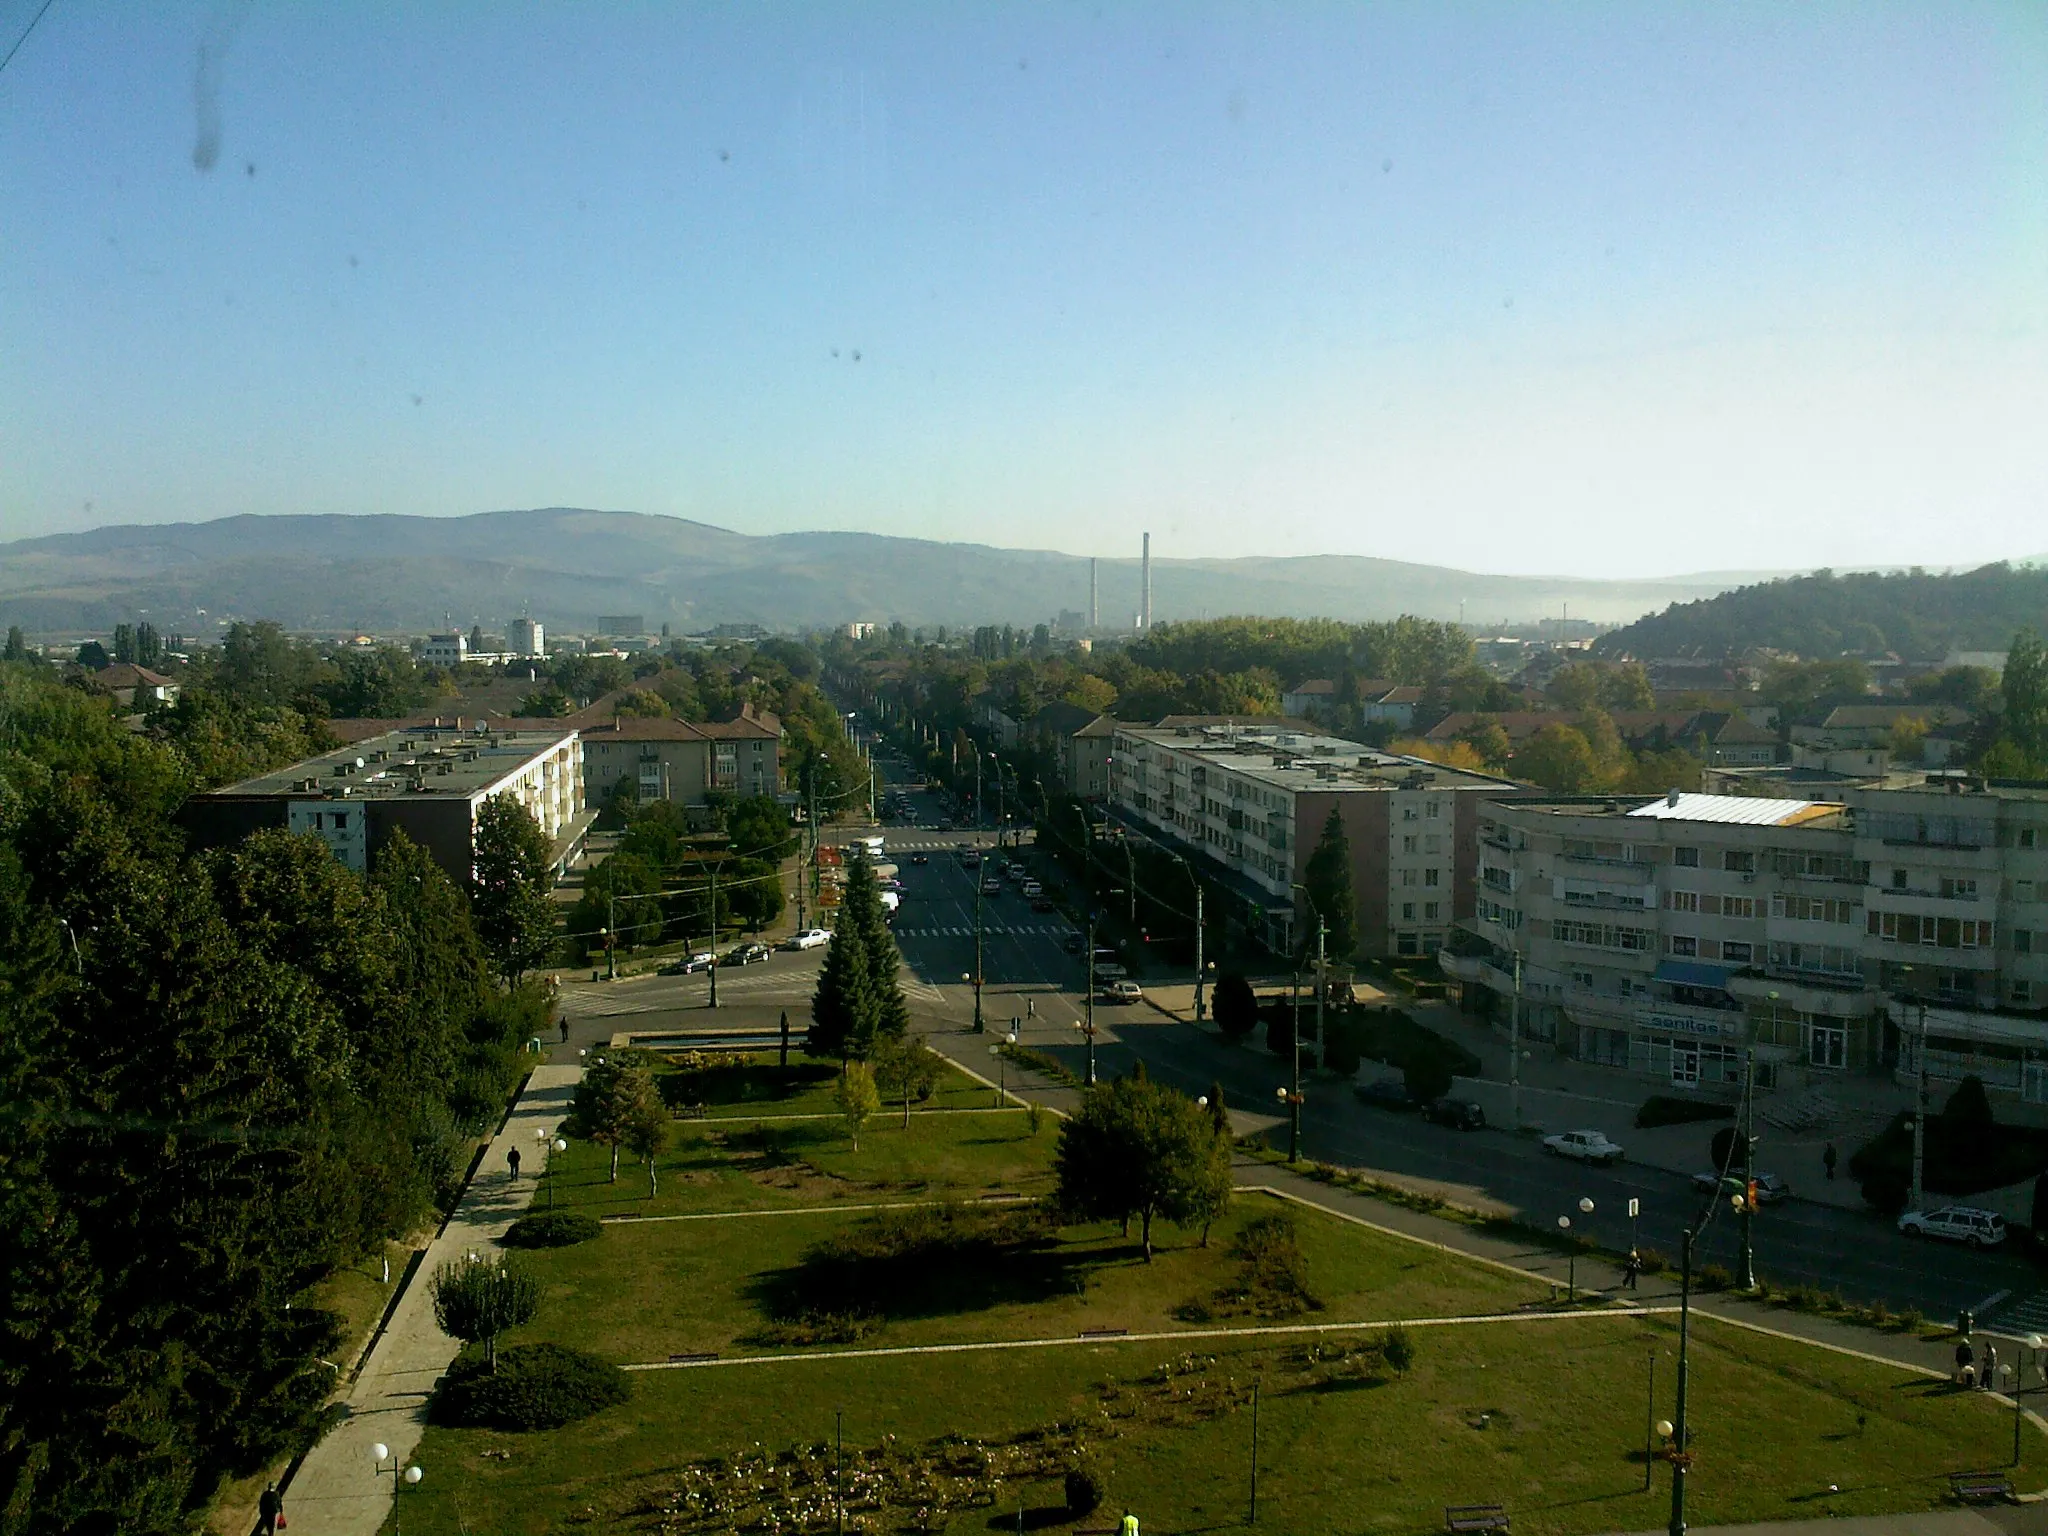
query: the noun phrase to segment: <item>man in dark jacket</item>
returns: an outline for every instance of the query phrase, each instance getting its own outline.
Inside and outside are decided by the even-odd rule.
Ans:
[[[276,1483],[268,1484],[259,1499],[259,1519],[257,1527],[258,1536],[274,1536],[283,1519],[283,1504]]]

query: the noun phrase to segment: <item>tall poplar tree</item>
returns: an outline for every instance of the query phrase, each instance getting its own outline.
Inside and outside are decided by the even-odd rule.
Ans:
[[[1358,941],[1355,893],[1352,882],[1350,850],[1339,810],[1333,806],[1305,868],[1303,881],[1316,912],[1326,927],[1326,955],[1332,963],[1351,960]],[[1305,930],[1304,953],[1313,957],[1315,935],[1312,927]]]

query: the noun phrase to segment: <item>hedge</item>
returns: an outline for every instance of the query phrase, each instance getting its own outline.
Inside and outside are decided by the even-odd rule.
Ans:
[[[430,1416],[437,1425],[520,1431],[557,1428],[625,1401],[631,1392],[627,1376],[618,1367],[584,1351],[556,1344],[532,1344],[499,1349],[495,1371],[487,1368],[481,1354],[466,1354],[455,1362],[437,1386],[430,1404]]]

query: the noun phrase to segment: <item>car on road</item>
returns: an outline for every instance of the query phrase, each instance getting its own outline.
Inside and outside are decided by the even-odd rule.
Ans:
[[[924,866],[929,864],[929,856],[924,853],[913,853],[910,858],[910,863],[914,866]]]
[[[991,876],[982,880],[980,889],[983,895],[1001,895],[1002,887],[1000,880]]]
[[[1395,1111],[1405,1112],[1417,1110],[1421,1106],[1409,1094],[1404,1080],[1396,1076],[1354,1086],[1354,1096],[1363,1104]]]
[[[1543,1137],[1542,1145],[1548,1154],[1603,1165],[1624,1159],[1624,1149],[1597,1130],[1573,1130]]]
[[[1432,1101],[1423,1107],[1423,1117],[1433,1123],[1465,1131],[1484,1128],[1487,1122],[1482,1106],[1472,1100],[1444,1097]]]
[[[1788,1183],[1776,1174],[1765,1172],[1756,1175],[1758,1205],[1776,1204],[1792,1194]],[[1695,1190],[1702,1194],[1712,1194],[1719,1188],[1721,1175],[1711,1170],[1695,1174],[1691,1180]],[[1729,1175],[1741,1181],[1744,1176],[1738,1173]]]
[[[714,964],[715,956],[709,952],[699,952],[678,959],[660,968],[660,975],[689,975],[708,970]]]
[[[1100,995],[1104,1001],[1121,1004],[1134,1003],[1142,1000],[1142,990],[1137,982],[1127,979],[1115,979],[1105,982],[1100,989]]]
[[[1964,1206],[1949,1206],[1926,1212],[1910,1211],[1903,1213],[1897,1220],[1898,1231],[1909,1237],[1937,1237],[1960,1242],[1972,1248],[2002,1245],[2006,1240],[2007,1230],[2004,1218],[1996,1212]]]
[[[1094,975],[1098,982],[1107,979],[1113,980],[1125,977],[1129,974],[1125,967],[1119,963],[1112,961],[1107,962],[1097,961],[1093,967]]]
[[[767,945],[755,941],[736,946],[729,951],[719,963],[726,966],[743,966],[767,960],[772,952]]]
[[[831,937],[831,931],[821,928],[811,928],[796,932],[786,943],[787,948],[793,950],[807,950],[827,944]]]
[[[1047,913],[1056,910],[1056,904],[1054,899],[1042,893],[1029,896],[1029,905],[1034,912]]]
[[[1022,886],[1022,894],[1028,898],[1035,898],[1043,895],[1043,886],[1038,880],[1026,879]]]
[[[981,855],[976,851],[969,849],[961,854],[960,863],[967,868],[974,868],[980,865]]]

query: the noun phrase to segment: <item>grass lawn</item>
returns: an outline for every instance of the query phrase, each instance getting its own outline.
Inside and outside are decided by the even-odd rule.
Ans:
[[[1511,1310],[1548,1294],[1545,1286],[1260,1195],[1240,1196],[1205,1250],[1196,1232],[1157,1228],[1153,1264],[1113,1224],[1062,1229],[1052,1245],[942,1272],[915,1266],[882,1282],[888,1300],[856,1342],[865,1347],[1072,1336],[1089,1329],[1122,1328],[1137,1332],[1184,1328],[1474,1314]],[[594,1242],[528,1256],[548,1288],[540,1316],[507,1340],[560,1342],[586,1348],[619,1363],[658,1362],[677,1352],[773,1353],[772,1322],[801,1314],[805,1251],[837,1229],[867,1219],[850,1211],[701,1222],[614,1223]],[[1292,1212],[1318,1309],[1265,1317],[1215,1304],[1215,1295],[1241,1278],[1231,1241],[1246,1221],[1284,1209]],[[1195,1300],[1210,1304],[1211,1317],[1184,1318],[1180,1310]],[[818,1310],[832,1310],[833,1296],[818,1297]]]
[[[1176,1355],[1161,1344],[1096,1344],[988,1355],[825,1360],[636,1374],[629,1403],[550,1435],[430,1430],[416,1458],[430,1473],[403,1515],[409,1531],[537,1533],[568,1529],[683,1532],[730,1528],[730,1523],[661,1516],[692,1468],[720,1458],[743,1473],[750,1458],[830,1445],[840,1409],[850,1467],[972,1462],[989,1445],[1031,1431],[1049,1431],[1022,1451],[1070,1445],[1073,1425],[1108,1474],[1108,1505],[1086,1524],[1104,1525],[1128,1503],[1152,1532],[1244,1530],[1250,1426],[1248,1383],[1260,1379],[1260,1530],[1309,1533],[1440,1529],[1444,1503],[1504,1502],[1519,1530],[1541,1535],[1656,1528],[1668,1512],[1668,1472],[1659,1465],[1654,1494],[1642,1494],[1646,1370],[1655,1353],[1658,1414],[1670,1413],[1676,1330],[1665,1321],[1610,1318],[1413,1330],[1413,1367],[1356,1381],[1331,1380],[1295,1350],[1210,1348],[1181,1373],[1155,1374]],[[1692,1396],[1696,1457],[1687,1512],[1700,1525],[1938,1508],[1951,1470],[2002,1466],[2010,1454],[2010,1415],[1983,1398],[1871,1363],[1701,1320],[1693,1333]],[[993,1504],[962,1510],[930,1527],[961,1532],[1012,1528],[991,1518],[1026,1506],[1032,1528],[1061,1527],[1057,1480],[1042,1474],[996,1485]],[[2017,1486],[2039,1485],[2048,1460],[2031,1428]],[[899,1510],[849,1521],[848,1530],[908,1529]],[[784,1529],[829,1531],[829,1518]],[[969,1443],[931,1447],[950,1434]]]
[[[838,1114],[834,1096],[840,1067],[837,1061],[805,1056],[793,1048],[791,1066],[785,1071],[776,1065],[775,1051],[748,1053],[744,1065],[718,1065],[702,1070],[684,1070],[675,1064],[685,1053],[658,1053],[657,1084],[671,1106],[702,1105],[709,1116]],[[924,1110],[992,1107],[996,1099],[995,1091],[980,1084],[949,1063],[942,1063],[932,1094],[913,1106],[913,1113]]]
[[[609,1181],[610,1150],[578,1141],[554,1158],[554,1199],[558,1204],[595,1215],[669,1215],[693,1212],[783,1208],[841,1201],[860,1203],[976,1196],[997,1191],[1037,1194],[1047,1191],[1058,1125],[1048,1116],[1034,1137],[1024,1110],[955,1114],[913,1113],[907,1131],[899,1112],[876,1116],[864,1129],[858,1154],[841,1120],[754,1121],[741,1118],[674,1122],[670,1146],[657,1163],[657,1195],[649,1200],[645,1168],[624,1157],[616,1184]]]

